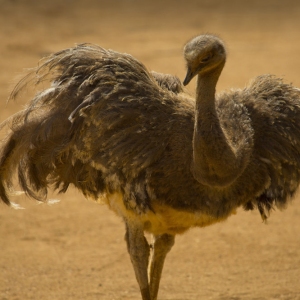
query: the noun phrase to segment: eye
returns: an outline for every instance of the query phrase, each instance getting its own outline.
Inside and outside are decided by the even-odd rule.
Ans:
[[[212,57],[212,55],[208,55],[204,57],[200,60],[202,61],[200,62],[205,63],[209,61]]]

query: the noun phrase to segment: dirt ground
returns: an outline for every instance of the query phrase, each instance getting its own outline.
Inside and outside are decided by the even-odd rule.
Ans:
[[[22,98],[13,103],[6,104],[6,100],[17,77],[26,68],[35,66],[41,57],[55,51],[83,42],[89,42],[134,55],[153,71],[176,74],[183,80],[185,72],[181,46],[190,38],[199,33],[211,32],[219,35],[226,41],[229,52],[228,60],[218,86],[218,90],[244,86],[252,77],[265,73],[277,74],[300,88],[300,2],[288,0],[240,1],[236,0],[168,1],[153,0],[149,1],[127,0],[107,1],[51,0],[0,0],[0,121],[22,108],[26,100]],[[138,288],[124,242],[124,226],[120,219],[103,206],[85,200],[79,192],[72,190],[65,195],[57,197],[62,201],[52,206],[38,205],[33,201],[21,197],[17,200],[26,210],[12,210],[0,204],[0,300],[34,299],[57,300],[100,300],[131,300],[140,299]],[[274,211],[267,225],[263,225],[258,212],[245,212],[241,210],[226,222],[202,229],[194,229],[176,239],[176,243],[166,261],[158,299],[189,300],[203,299],[222,300],[300,300],[300,196],[294,201],[284,212]],[[195,82],[188,87],[193,91]]]

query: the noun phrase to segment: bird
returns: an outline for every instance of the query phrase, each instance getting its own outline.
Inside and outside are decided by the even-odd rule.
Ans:
[[[14,206],[9,197],[15,192],[14,178],[16,174],[20,186],[26,195],[39,201],[47,201],[47,194],[50,189],[65,194],[71,184],[87,198],[104,203],[123,220],[125,227],[125,239],[129,255],[143,300],[156,300],[165,259],[175,242],[175,236],[195,227],[204,227],[226,220],[240,207],[246,210],[258,210],[263,220],[267,220],[272,210],[285,208],[294,196],[300,181],[300,90],[272,74],[261,75],[251,80],[247,87],[216,93],[216,85],[227,60],[226,48],[222,39],[215,35],[201,34],[188,41],[184,46],[183,54],[187,70],[183,84],[176,76],[149,71],[143,64],[129,54],[108,50],[92,44],[80,44],[55,53],[45,58],[18,83],[11,93],[11,100],[19,96],[26,86],[42,86],[24,109],[4,121],[0,127],[8,129],[1,146],[0,167],[0,197],[5,204]],[[195,97],[190,96],[185,87],[195,76],[197,80]],[[145,233],[151,234],[152,238],[150,242],[145,238]]]

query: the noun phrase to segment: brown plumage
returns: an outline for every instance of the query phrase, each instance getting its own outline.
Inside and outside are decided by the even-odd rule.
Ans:
[[[263,75],[253,80],[248,87],[241,90],[234,90],[215,96],[215,87],[225,63],[226,53],[223,43],[218,37],[204,34],[193,39],[185,46],[184,53],[188,69],[184,86],[197,74],[198,78],[196,101],[189,97],[176,77],[148,71],[143,65],[131,56],[87,44],[64,50],[47,57],[18,84],[12,93],[14,99],[26,84],[37,84],[50,80],[51,86],[38,93],[25,109],[3,123],[12,129],[3,144],[0,163],[0,198],[9,205],[9,194],[13,187],[13,176],[16,171],[21,186],[27,195],[42,201],[46,200],[48,189],[56,189],[61,192],[66,192],[70,184],[79,189],[86,197],[103,201],[124,220],[126,227],[126,242],[143,300],[156,300],[164,260],[174,243],[174,236],[196,226],[206,226],[225,219],[241,206],[247,209],[258,208],[264,220],[272,208],[283,208],[299,186],[300,173],[300,90],[273,76]],[[144,236],[144,231],[150,232],[154,237],[148,276],[147,271],[150,247]]]
[[[184,89],[184,87],[178,77],[170,74],[166,74],[158,73],[154,71],[149,72],[152,74],[154,78],[161,87],[165,89],[173,92],[176,94],[187,92]]]

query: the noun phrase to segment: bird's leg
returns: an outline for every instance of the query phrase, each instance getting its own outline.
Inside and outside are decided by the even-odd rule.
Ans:
[[[141,224],[138,224],[130,222],[126,222],[126,232],[125,239],[127,243],[127,247],[130,257],[135,273],[137,281],[139,285],[142,297],[143,300],[152,300],[150,294],[147,271],[148,263],[149,261],[150,247],[144,235],[144,232]]]
[[[151,299],[156,300],[157,298],[158,290],[164,263],[167,254],[171,249],[175,242],[175,236],[167,234],[162,235],[154,236],[154,241],[152,245],[151,258],[149,267],[150,289]]]

